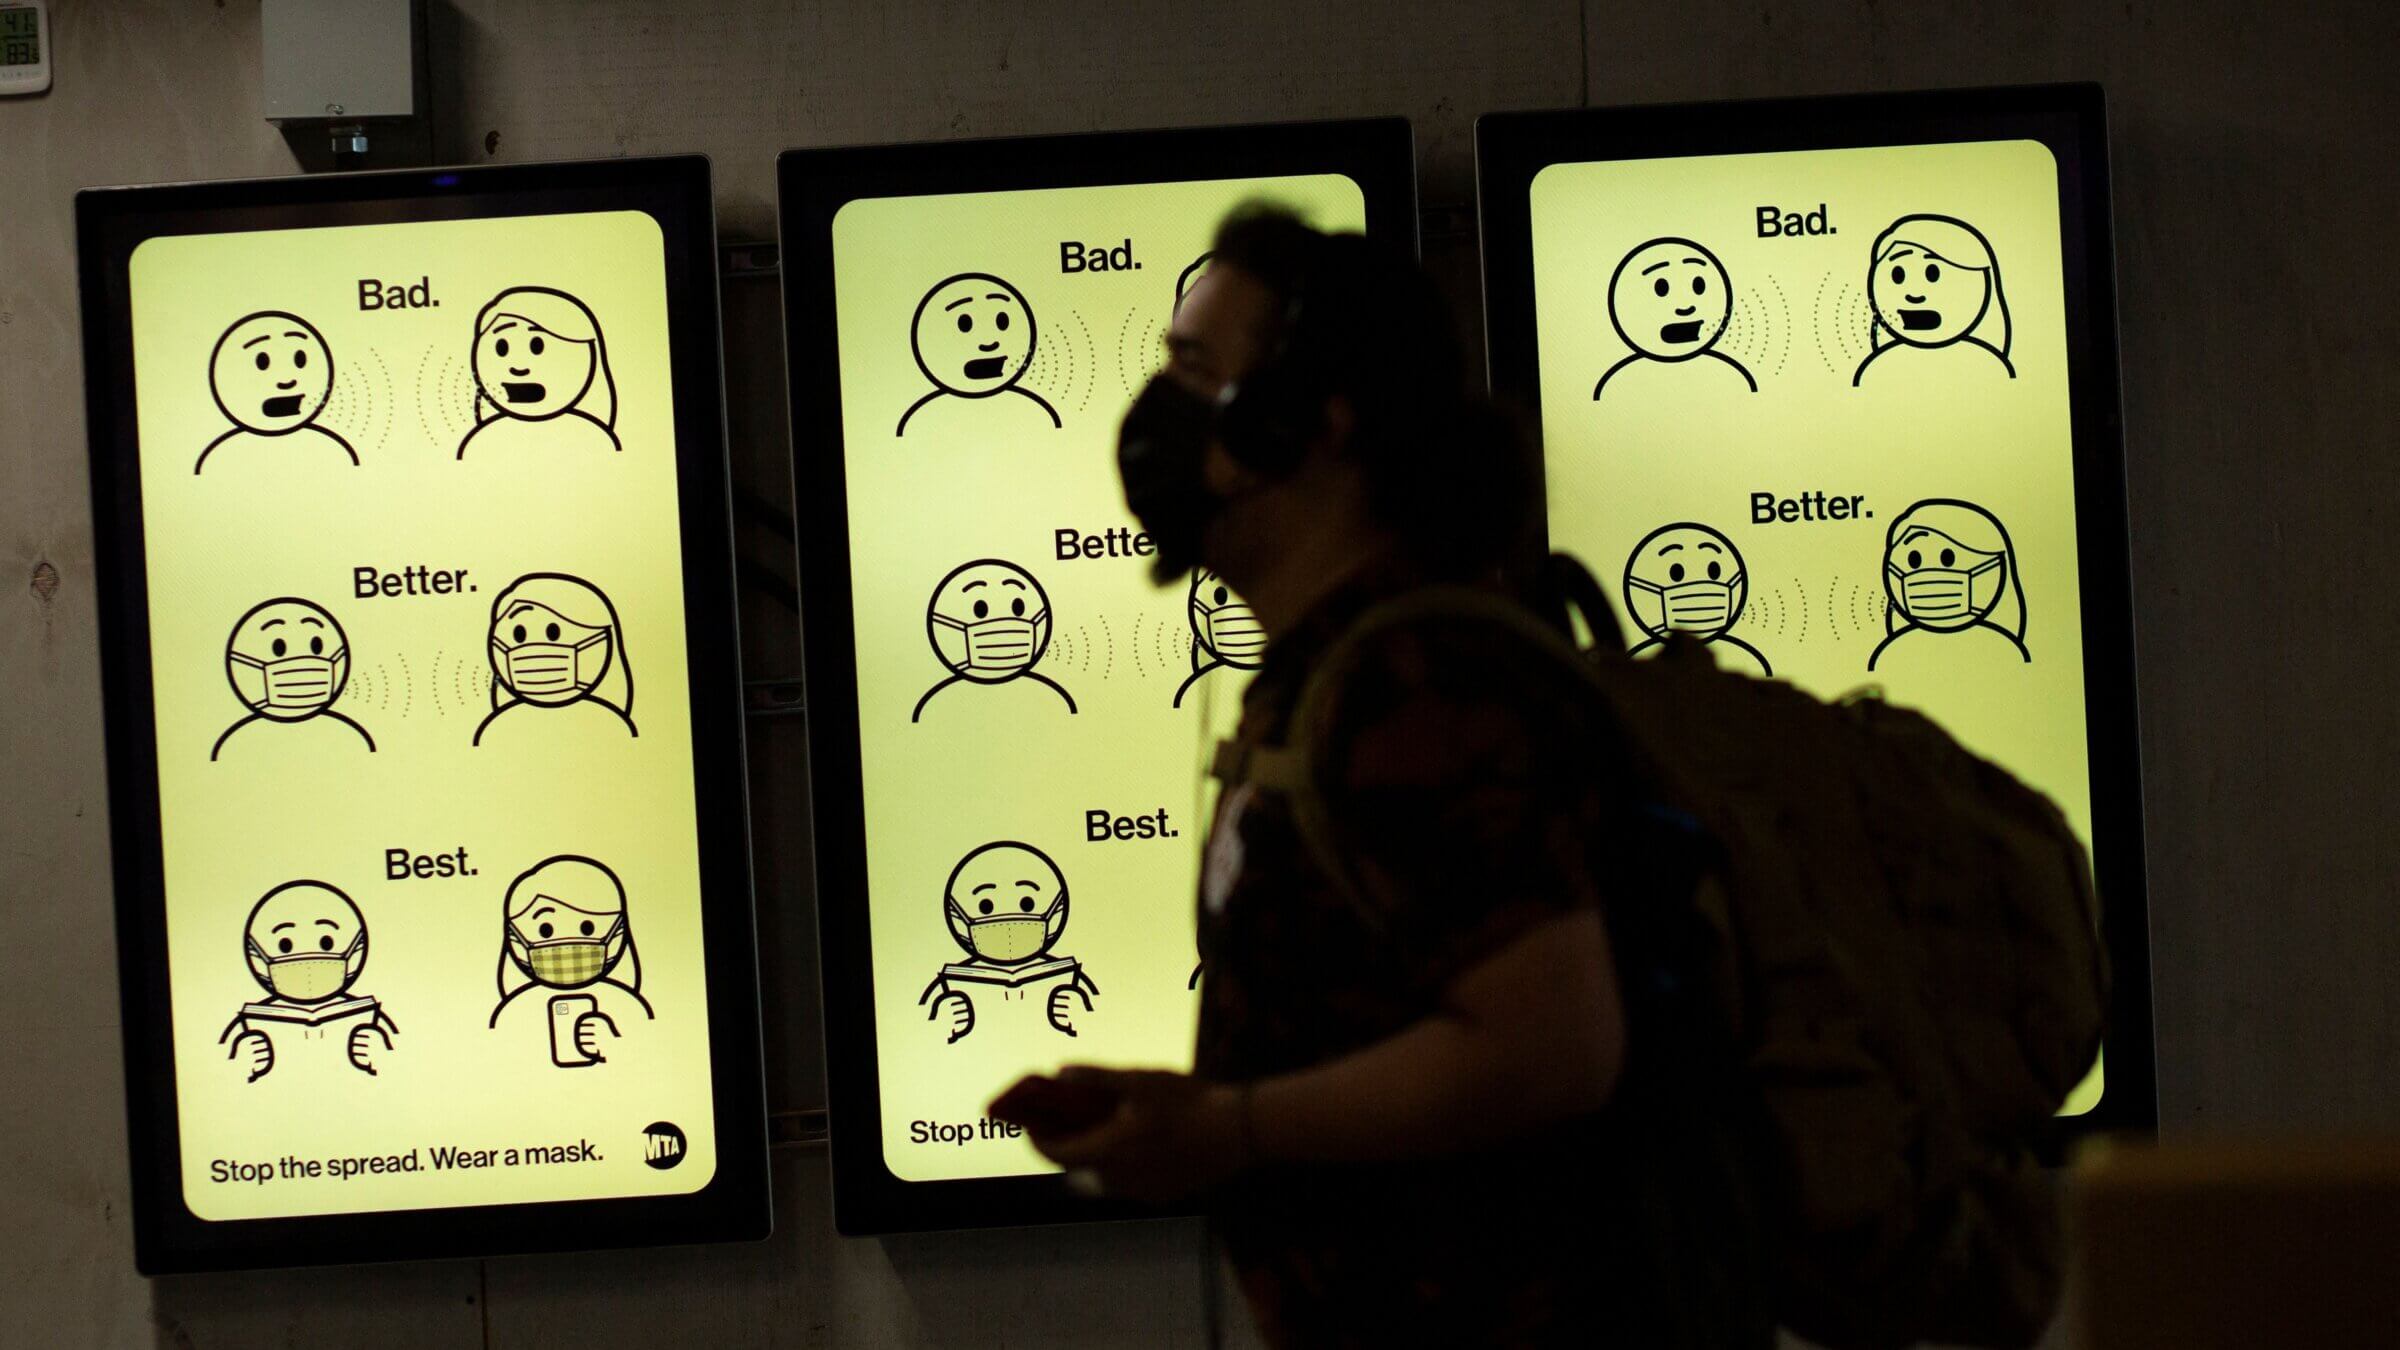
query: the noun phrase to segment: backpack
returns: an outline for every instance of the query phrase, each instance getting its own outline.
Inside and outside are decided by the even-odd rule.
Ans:
[[[1661,813],[1697,828],[1702,861],[1664,902],[1690,906],[1705,937],[1697,976],[1756,1112],[1757,1209],[1774,1314],[1788,1328],[1833,1350],[1881,1350],[1927,1340],[1986,1346],[2030,1346],[2047,1327],[2063,1276],[2057,1204],[2036,1147],[2099,1051],[2109,983],[2088,856],[2055,804],[1998,767],[1969,753],[1928,718],[1865,693],[1822,702],[1784,683],[1719,671],[1699,641],[1678,637],[1652,659],[1627,658],[1604,595],[1578,562],[1552,558],[1550,620],[1489,590],[1432,586],[1380,603],[1338,637],[1303,685],[1284,745],[1219,751],[1218,777],[1286,793],[1304,843],[1322,870],[1366,909],[1363,887],[1344,862],[1314,767],[1314,741],[1366,641],[1405,624],[1466,623],[1491,627],[1495,648],[1573,666],[1629,747]],[[1580,614],[1596,645],[1575,645],[1568,613]]]

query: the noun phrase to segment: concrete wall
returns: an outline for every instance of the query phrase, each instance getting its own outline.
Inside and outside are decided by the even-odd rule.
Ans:
[[[2162,1111],[2169,1131],[2400,1121],[2400,842],[2384,822],[2400,817],[2399,631],[2383,581],[2400,570],[2400,462],[2391,371],[2400,352],[2393,21],[2374,0],[2308,6],[2027,0],[1397,5],[1388,0],[840,5],[460,0],[434,13],[438,154],[457,163],[700,149],[714,155],[727,234],[772,232],[771,155],[783,146],[1374,113],[1413,117],[1429,205],[1468,203],[1473,115],[1502,108],[2080,78],[2105,80],[2114,98],[2127,413],[2150,821]],[[292,157],[261,118],[257,0],[54,1],[58,88],[41,99],[0,101],[0,792],[0,1343],[219,1345],[1197,1345],[1202,1338],[1197,1230],[1178,1224],[846,1242],[831,1236],[822,1155],[777,1153],[778,1236],[765,1246],[158,1281],[132,1275],[70,200],[81,185],[286,172]],[[795,718],[753,728],[771,1096],[779,1109],[820,1104],[808,861],[791,840],[806,807],[803,727]],[[785,474],[774,284],[739,280],[726,294],[737,465],[745,487],[773,501]],[[746,652],[754,678],[793,672],[791,615],[754,586]],[[1472,310],[1472,239],[1433,237],[1428,255]],[[743,545],[760,578],[790,577],[789,545],[747,526]]]

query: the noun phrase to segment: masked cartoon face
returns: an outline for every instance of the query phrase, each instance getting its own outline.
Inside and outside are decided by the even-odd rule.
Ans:
[[[1202,649],[1226,665],[1244,669],[1255,669],[1263,660],[1267,643],[1266,633],[1251,607],[1231,592],[1216,573],[1204,568],[1195,570],[1188,602],[1189,618],[1193,636]]]
[[[953,277],[937,285],[922,299],[913,320],[912,345],[916,361],[929,380],[949,393],[970,397],[988,396],[1014,384],[1024,373],[1034,350],[1035,323],[1027,301],[1013,285],[995,276],[977,273]]]
[[[473,372],[482,395],[503,415],[535,421],[555,416],[578,404],[594,377],[596,343],[562,336],[527,318],[504,313],[495,316],[473,344]]]
[[[1869,280],[1869,297],[1880,323],[1898,340],[1918,346],[1941,346],[1962,338],[1976,327],[1990,301],[1990,272],[1948,262],[1911,243],[1895,240],[1877,260]]]
[[[312,422],[325,407],[332,386],[332,360],[324,339],[309,322],[285,312],[264,312],[241,319],[221,336],[211,356],[210,378],[213,397],[226,418],[246,430],[263,435],[281,435]]]
[[[954,673],[979,683],[999,683],[1027,672],[1042,658],[1051,638],[1052,626],[1046,594],[1032,575],[1008,562],[988,559],[965,564],[949,573],[936,588],[927,614],[928,636],[939,659]]]
[[[549,859],[519,878],[509,889],[504,942],[509,958],[536,983],[559,988],[575,988],[595,982],[614,970],[630,944],[624,889],[613,873],[593,860],[566,856]]]
[[[490,639],[493,670],[502,683],[520,699],[536,704],[553,705],[568,703],[591,693],[607,670],[613,654],[612,630],[582,625],[535,601],[518,601],[503,606],[492,627]]]
[[[256,606],[238,621],[229,640],[225,667],[234,691],[253,712],[276,721],[298,721],[324,711],[342,694],[350,667],[345,633],[328,612],[307,600],[280,597]]]
[[[954,939],[976,958],[999,965],[1020,965],[1047,953],[1062,935],[1067,916],[1067,888],[1062,875],[1046,855],[1026,844],[998,841],[973,850],[954,868],[945,891],[945,916]]]
[[[343,993],[358,978],[366,958],[366,935],[362,916],[350,898],[327,884],[297,880],[272,890],[253,908],[245,929],[245,951],[250,970],[259,983],[278,999],[298,1003],[319,1003]]]
[[[2003,554],[1974,549],[1928,527],[1911,526],[1902,530],[1887,552],[1885,575],[1887,593],[1894,606],[1915,626],[1940,632],[1967,628],[1992,612],[2002,595],[2007,575]]]
[[[1651,241],[1635,249],[1620,262],[1610,284],[1610,317],[1624,343],[1646,357],[1670,361],[1686,359],[1709,349],[1723,333],[1730,313],[1731,286],[1720,263],[1709,250],[1689,240],[1670,238]]]
[[[1638,544],[1628,560],[1623,589],[1630,613],[1646,633],[1657,639],[1678,631],[1708,642],[1724,634],[1738,618],[1747,598],[1744,562],[1726,537],[1706,525],[1683,523],[1660,528]]]

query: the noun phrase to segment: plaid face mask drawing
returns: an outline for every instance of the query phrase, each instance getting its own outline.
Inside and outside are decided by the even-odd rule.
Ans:
[[[517,960],[540,984],[571,989],[600,979],[614,961],[611,946],[616,944],[621,928],[621,918],[597,936],[575,936],[529,941],[511,932],[510,942]]]

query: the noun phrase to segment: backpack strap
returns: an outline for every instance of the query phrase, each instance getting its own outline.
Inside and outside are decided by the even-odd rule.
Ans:
[[[1371,641],[1393,631],[1438,621],[1465,621],[1501,629],[1588,681],[1593,675],[1584,653],[1560,630],[1521,605],[1485,590],[1456,584],[1420,588],[1371,607],[1336,638],[1303,683],[1281,745],[1247,745],[1231,740],[1219,741],[1209,771],[1228,790],[1246,784],[1281,794],[1290,807],[1297,832],[1310,857],[1369,927],[1380,934],[1388,931],[1390,907],[1341,848],[1321,779],[1323,739],[1330,714]],[[1598,611],[1611,635],[1617,631],[1603,600]]]

